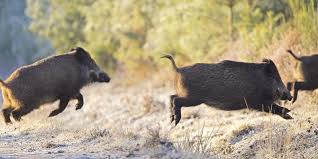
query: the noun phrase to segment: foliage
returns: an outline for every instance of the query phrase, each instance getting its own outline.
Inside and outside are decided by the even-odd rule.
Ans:
[[[30,22],[30,18],[25,15],[24,10],[26,7],[26,2],[22,1],[0,1],[0,33],[1,37],[0,42],[0,78],[3,79],[7,77],[13,70],[19,66],[31,63],[33,61],[48,55],[51,52],[49,42],[37,36],[36,34],[29,32],[28,27]]]
[[[289,0],[289,5],[292,11],[293,21],[292,19],[292,24],[299,33],[300,35],[300,39],[302,47],[303,47],[309,51],[311,51],[318,48],[318,14],[316,6],[317,6],[317,1],[312,0],[304,1],[293,0]]]
[[[71,48],[84,42],[85,40],[83,33],[82,33],[85,26],[85,18],[81,11],[85,6],[90,4],[92,1],[82,0],[71,0],[67,1],[61,0],[56,0],[52,1],[48,0],[28,0],[28,6],[33,6],[28,8],[27,12],[30,17],[32,17],[33,21],[30,27],[32,31],[36,32],[40,35],[51,40],[54,48],[59,52],[68,50]]]
[[[316,9],[316,1],[312,0],[301,1],[295,0],[227,0],[223,1],[217,0],[177,0],[169,1],[147,0],[74,0],[65,1],[61,0],[28,0],[28,15],[33,19],[31,27],[32,31],[50,40],[57,52],[64,52],[76,45],[81,45],[87,48],[99,62],[109,69],[114,69],[120,65],[130,68],[139,68],[140,64],[150,66],[158,66],[160,55],[168,53],[178,57],[179,61],[186,63],[192,61],[199,61],[208,57],[215,57],[222,54],[237,41],[241,41],[244,45],[244,49],[254,52],[267,47],[289,27],[295,27],[301,36],[303,46],[310,49],[317,48],[318,35]],[[215,59],[206,59],[210,61]]]

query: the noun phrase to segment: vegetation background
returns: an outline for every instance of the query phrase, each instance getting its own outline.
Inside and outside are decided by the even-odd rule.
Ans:
[[[108,71],[121,70],[134,71],[138,70],[140,76],[145,77],[165,63],[159,61],[159,57],[163,54],[169,53],[175,56],[180,65],[196,62],[214,62],[225,58],[229,59],[247,61],[259,61],[265,57],[272,57],[281,54],[285,54],[285,49],[294,49],[305,54],[315,51],[318,47],[318,31],[317,0],[207,0],[173,0],[169,1],[157,0],[53,0],[36,0],[16,1],[4,0],[0,2],[1,11],[0,32],[2,36],[0,44],[1,68],[11,68],[0,75],[5,76],[12,70],[12,62],[17,66],[32,62],[49,54],[61,54],[76,46],[82,46],[91,52],[95,59]]]

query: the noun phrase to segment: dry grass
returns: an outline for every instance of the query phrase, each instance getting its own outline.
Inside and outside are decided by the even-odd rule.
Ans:
[[[192,132],[186,131],[186,133],[178,140],[177,140],[174,142],[177,149],[183,151],[201,154],[205,156],[213,155],[212,146],[213,145],[212,140],[214,136],[214,134],[213,130],[211,131],[207,131],[204,125],[202,127],[197,130],[198,131]]]
[[[95,139],[106,137],[110,137],[110,133],[107,129],[95,128],[91,130],[90,130],[89,134],[90,138]]]
[[[298,101],[293,105],[285,104],[292,110],[291,115],[296,119],[290,120],[284,120],[277,116],[265,113],[245,110],[228,112],[211,108],[203,105],[195,107],[184,108],[182,112],[184,116],[178,126],[173,127],[169,122],[168,100],[173,91],[165,87],[158,87],[146,84],[123,89],[115,87],[95,85],[83,90],[86,103],[82,110],[75,111],[72,105],[57,117],[48,119],[47,115],[57,103],[53,106],[48,105],[24,117],[22,122],[10,126],[0,125],[0,153],[5,157],[9,157],[12,153],[16,159],[24,155],[38,154],[34,158],[42,158],[53,157],[57,154],[62,157],[77,158],[83,157],[98,158],[110,155],[114,157],[135,158],[317,158],[318,132],[318,104],[315,93],[300,92]],[[17,149],[21,151],[12,151]]]

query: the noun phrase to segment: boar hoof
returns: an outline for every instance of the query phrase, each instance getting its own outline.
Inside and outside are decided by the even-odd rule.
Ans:
[[[170,123],[172,123],[175,119],[175,115],[171,114],[173,115],[170,115]]]
[[[286,108],[283,108],[283,114],[286,114],[290,112],[290,110]]]
[[[82,108],[84,106],[81,104],[77,104],[76,106],[76,110],[78,110]]]
[[[7,124],[5,125],[10,124],[12,123],[10,119],[10,115],[11,115],[12,108],[5,108],[7,109],[3,109],[2,111],[5,123]]]
[[[15,120],[16,121],[20,122],[22,120],[21,116],[14,117],[13,115],[13,117]]]
[[[287,120],[292,119],[294,118],[288,114],[283,114],[281,117]]]
[[[21,121],[21,116],[19,112],[14,111],[13,110],[12,115],[16,122],[17,121]]]
[[[10,121],[12,120],[8,121],[5,121],[5,124],[7,125],[11,125],[14,124]]]
[[[178,124],[181,119],[181,109],[182,108],[179,107],[175,108],[175,116],[174,114],[175,122],[175,126]]]
[[[175,126],[178,124],[181,119],[181,108],[179,107],[175,107],[171,108],[172,111],[170,117],[170,123],[171,123],[175,122]]]
[[[7,124],[5,125],[12,124],[12,121],[9,119],[5,119],[5,124]]]
[[[56,110],[55,110],[51,112],[48,117],[53,117],[59,114],[60,112]]]
[[[175,126],[177,126],[177,125],[181,119],[181,117],[177,118],[176,118],[175,122]]]

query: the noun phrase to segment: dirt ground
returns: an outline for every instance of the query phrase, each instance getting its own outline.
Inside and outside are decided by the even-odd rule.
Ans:
[[[83,89],[85,104],[81,110],[75,111],[75,101],[71,103],[64,112],[53,118],[47,118],[48,114],[57,106],[58,102],[46,105],[23,117],[23,121],[7,125],[1,120],[0,125],[0,158],[77,158],[81,159],[92,158],[170,158],[174,159],[181,158],[318,158],[317,148],[318,140],[318,109],[315,94],[301,93],[298,100],[295,104],[285,103],[284,106],[292,110],[291,115],[296,119],[290,120],[285,120],[275,115],[250,110],[230,111],[219,110],[203,105],[182,109],[182,120],[176,127],[169,123],[168,101],[170,95],[174,93],[171,87],[162,85],[158,86],[146,82],[132,87],[119,87],[115,84],[93,84]]]

